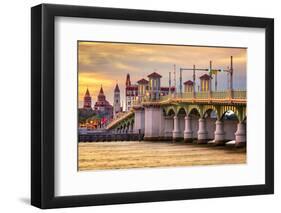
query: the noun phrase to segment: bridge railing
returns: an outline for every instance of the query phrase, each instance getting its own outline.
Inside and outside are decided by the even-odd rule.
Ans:
[[[246,91],[242,91],[236,90],[238,91],[233,91],[233,99],[246,99],[246,94],[247,96]]]
[[[195,93],[195,99],[208,99],[209,97],[209,92],[199,92]]]
[[[234,90],[236,91],[232,91],[232,93],[229,91],[212,91],[211,93],[207,91],[208,92],[198,92],[192,93],[194,92],[176,93],[172,94],[163,96],[160,96],[160,98],[156,100],[153,100],[148,97],[142,97],[142,99],[136,100],[133,103],[133,105],[141,105],[141,103],[152,102],[160,102],[165,101],[171,99],[188,99],[192,100],[201,99],[199,100],[206,99],[206,100],[213,99],[222,99],[220,100],[227,99],[246,99],[246,91],[244,90]]]
[[[214,99],[225,99],[229,97],[229,91],[216,91],[218,92],[213,92],[211,93],[211,97]]]
[[[114,119],[107,125],[106,129],[110,129],[110,128],[118,123],[123,120],[127,118],[132,115],[133,115],[133,112],[129,111],[128,112],[124,112],[122,113]]]

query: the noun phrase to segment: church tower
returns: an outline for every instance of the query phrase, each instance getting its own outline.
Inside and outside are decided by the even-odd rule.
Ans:
[[[114,97],[113,112],[115,118],[116,116],[121,110],[120,95],[120,90],[118,84],[116,84],[114,91]]]
[[[131,86],[130,76],[129,72],[126,77],[126,86]]]
[[[84,96],[84,103],[83,108],[86,109],[91,109],[92,107],[92,102],[90,94],[88,89],[88,87]]]

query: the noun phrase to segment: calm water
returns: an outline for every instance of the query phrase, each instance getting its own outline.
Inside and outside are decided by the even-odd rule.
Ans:
[[[246,149],[238,149],[232,146],[221,146],[203,145],[180,143],[152,142],[135,141],[125,142],[119,142],[103,142],[79,143],[78,163],[80,171],[87,170],[123,169],[134,168],[185,166],[208,165],[231,164],[241,164],[246,163]]]

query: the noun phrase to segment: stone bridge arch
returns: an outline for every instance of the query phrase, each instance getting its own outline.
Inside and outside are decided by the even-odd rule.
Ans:
[[[219,110],[219,119],[221,120],[224,116],[227,111],[231,111],[235,114],[239,121],[239,122],[243,122],[241,121],[245,120],[246,116],[246,107],[236,106],[221,106]]]
[[[191,115],[192,111],[195,110],[199,113],[200,117],[204,116],[203,115],[203,111],[202,106],[198,105],[191,104],[193,105],[188,105],[187,108],[188,115]]]
[[[187,106],[180,105],[176,107],[176,115],[179,115],[181,113],[182,115],[184,111],[185,115],[188,115],[188,111]]]
[[[206,118],[206,116],[209,112],[214,111],[216,114],[217,119],[219,119],[219,111],[218,107],[217,107],[213,105],[205,105],[201,108],[203,108],[202,111],[203,116],[202,114],[203,119],[205,116]]]
[[[174,115],[178,112],[177,111],[175,106],[169,106],[165,108],[166,114],[169,116]]]

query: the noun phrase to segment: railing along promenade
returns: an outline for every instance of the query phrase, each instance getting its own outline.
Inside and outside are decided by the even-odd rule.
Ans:
[[[104,132],[102,133],[95,133],[79,134],[79,142],[97,142],[114,141],[139,141],[143,140],[144,134],[132,133],[118,133]]]

